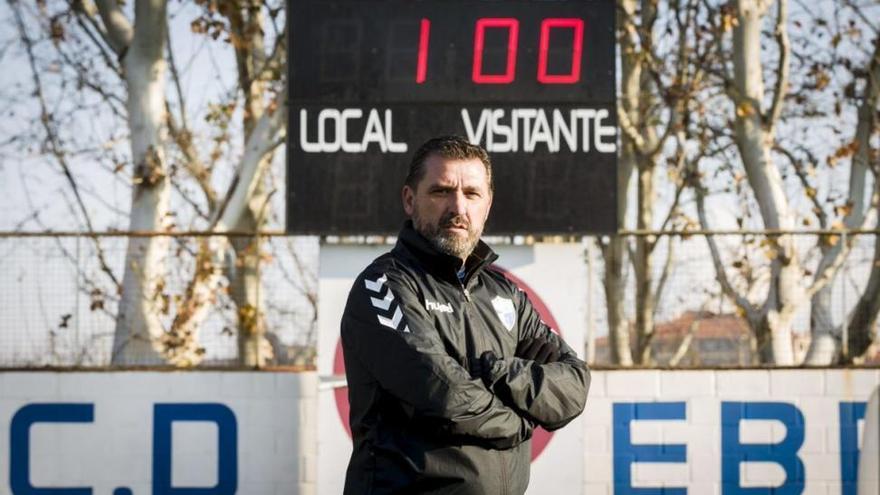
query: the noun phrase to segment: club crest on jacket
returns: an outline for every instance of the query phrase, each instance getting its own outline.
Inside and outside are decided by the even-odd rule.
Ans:
[[[495,311],[505,328],[509,331],[511,331],[516,321],[516,311],[511,300],[497,295],[491,302]]]

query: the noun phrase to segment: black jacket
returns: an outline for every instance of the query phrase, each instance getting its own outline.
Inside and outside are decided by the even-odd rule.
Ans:
[[[550,430],[563,427],[583,411],[589,385],[589,372],[584,362],[543,323],[525,294],[501,274],[488,266],[498,256],[481,241],[467,261],[463,282],[455,274],[461,260],[438,252],[407,222],[393,250],[376,259],[357,277],[348,299],[340,326],[351,410],[350,419],[354,447],[346,475],[345,494],[356,495],[396,493],[477,494],[523,494],[529,482],[530,438],[536,424]],[[519,340],[540,335],[561,343],[563,354],[559,361],[543,365],[513,356]],[[480,378],[471,377],[471,363],[489,349],[500,358],[492,367],[488,388]]]

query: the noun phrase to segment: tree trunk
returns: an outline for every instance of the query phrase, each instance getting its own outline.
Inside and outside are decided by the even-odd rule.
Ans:
[[[873,195],[866,194],[866,182],[871,166],[871,137],[876,129],[875,114],[880,97],[880,36],[875,41],[873,56],[868,65],[864,98],[858,109],[858,116],[854,139],[858,146],[851,161],[848,198],[847,205],[849,209],[844,218],[844,226],[849,229],[862,228]],[[813,297],[811,320],[812,339],[806,362],[810,365],[829,365],[839,360],[842,335],[842,328],[834,327],[830,315],[831,289],[836,272],[832,276],[832,280]],[[871,311],[872,305],[876,308],[880,293],[874,284],[874,292],[869,291],[872,286],[870,281],[858,304],[849,328],[850,336],[849,356],[842,356],[847,360],[862,353],[873,339],[873,323],[876,319],[877,310]],[[846,242],[840,241],[833,245],[823,244],[823,257],[817,270],[817,276],[821,275],[825,267],[832,264],[838,256],[845,256],[853,239],[849,238]],[[872,268],[870,279],[880,278],[880,267],[876,263]],[[859,320],[856,329],[851,328],[857,315]],[[877,185],[877,177],[875,177],[875,190],[880,191]],[[878,242],[875,236],[875,251]]]
[[[602,247],[603,262],[604,266],[603,281],[608,318],[609,345],[612,363],[627,366],[633,365],[629,328],[624,306],[626,286],[625,261],[627,250],[627,240],[618,236],[612,236]],[[638,122],[638,96],[640,89],[641,69],[633,52],[633,45],[629,30],[635,27],[628,21],[635,12],[637,0],[618,0],[618,7],[627,12],[627,20],[620,14],[617,19],[617,32],[620,40],[622,57],[620,111],[626,112],[631,122]],[[618,165],[617,222],[618,228],[624,228],[627,217],[629,191],[635,166],[635,149],[624,133],[622,137],[621,153]]]
[[[223,199],[211,213],[211,230],[224,233],[230,226],[247,231],[256,231],[255,223],[247,219],[255,216],[254,209],[265,207],[265,196],[260,193],[260,185],[271,161],[271,155],[283,134],[286,122],[286,106],[265,101],[265,90],[269,83],[256,70],[267,70],[268,61],[264,52],[262,7],[259,2],[250,0],[243,3],[229,5],[224,11],[228,17],[233,37],[241,41],[234,43],[239,85],[244,94],[243,126],[244,130],[244,152],[237,165],[237,170]],[[198,340],[199,329],[212,308],[222,287],[224,269],[231,269],[223,263],[231,245],[239,252],[238,261],[240,270],[230,272],[231,296],[237,305],[239,328],[261,336],[265,325],[259,309],[263,307],[259,298],[259,256],[253,239],[237,238],[233,240],[222,236],[214,236],[201,243],[195,273],[187,288],[183,305],[174,319],[169,335],[175,342],[177,351],[172,357],[175,364],[182,366],[192,366],[200,363],[202,355]],[[247,360],[249,366],[258,366],[264,364],[265,359]],[[261,350],[256,355],[272,355]]]
[[[621,24],[622,92],[621,107],[631,128],[622,135],[623,150],[621,160],[627,162],[626,168],[637,170],[636,225],[637,230],[649,230],[653,228],[653,211],[655,207],[654,178],[658,144],[657,132],[654,124],[649,123],[650,117],[655,110],[654,83],[646,65],[647,58],[653,56],[647,48],[653,44],[653,29],[657,14],[656,3],[652,1],[623,0],[621,4],[624,15],[619,16]],[[635,240],[636,249],[633,261],[635,277],[635,360],[640,364],[650,364],[654,323],[655,301],[653,263],[654,238],[639,235]],[[640,23],[634,22],[637,15]]]
[[[239,365],[249,367],[263,367],[273,359],[273,348],[266,335],[265,305],[260,271],[262,242],[258,237],[236,237],[231,240],[236,253],[235,269],[230,274],[230,295],[237,306],[238,322],[238,332],[237,336]],[[258,232],[262,224],[258,217],[260,211],[254,212],[252,208],[247,208],[236,226],[236,230],[248,232]],[[265,196],[258,194],[257,198]]]
[[[770,2],[755,0],[738,0],[736,4],[738,23],[734,29],[733,42],[734,79],[730,94],[736,107],[734,129],[736,144],[742,158],[748,180],[757,202],[765,228],[773,230],[790,230],[795,226],[785,193],[781,175],[769,154],[775,138],[770,130],[776,122],[766,122],[762,103],[765,97],[761,56],[761,25]],[[755,329],[760,354],[764,362],[785,365],[794,365],[789,313],[805,300],[801,285],[801,270],[792,236],[783,235],[771,239],[770,251],[772,259],[770,290],[763,309],[764,316],[759,327]]]
[[[837,362],[840,348],[840,329],[834,325],[831,308],[831,298],[833,285],[829,283],[815,294],[811,301],[811,313],[810,317],[811,341],[804,364],[808,366],[828,366]]]
[[[654,242],[653,237],[645,236],[637,236],[636,241],[635,271],[636,287],[636,311],[637,363],[644,365],[652,364],[652,345],[656,304],[654,290],[653,258],[652,254]],[[651,229],[653,219],[652,214],[654,206],[654,162],[644,163],[648,160],[640,160],[638,174],[638,195],[637,228],[641,230]]]
[[[612,236],[607,245],[603,246],[604,270],[603,280],[608,316],[610,356],[612,363],[624,366],[629,366],[633,365],[630,343],[629,326],[624,309],[625,286],[624,259],[626,251],[626,240],[618,236]]]
[[[170,191],[163,148],[163,128],[165,105],[165,75],[166,5],[164,0],[138,0],[135,5],[135,21],[133,38],[124,55],[125,80],[128,91],[127,108],[134,168],[129,231],[165,231],[168,220]],[[126,254],[119,312],[115,328],[112,363],[118,365],[160,364],[165,362],[164,332],[160,317],[168,311],[168,299],[164,292],[165,258],[168,252],[169,238],[160,236],[137,238],[130,238]]]
[[[852,314],[848,329],[848,355],[843,357],[848,363],[865,353],[877,338],[877,318],[880,311],[880,236],[874,235],[874,253],[871,271],[867,285]],[[880,219],[880,205],[876,210]]]
[[[768,311],[758,323],[756,334],[758,355],[763,363],[790,366],[795,365],[791,321],[791,316],[777,311]]]

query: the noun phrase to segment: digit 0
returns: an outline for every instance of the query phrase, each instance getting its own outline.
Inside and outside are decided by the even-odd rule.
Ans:
[[[575,18],[548,18],[543,21],[541,25],[539,52],[539,58],[537,78],[540,83],[547,84],[574,84],[580,81],[583,38],[583,20]],[[547,71],[550,33],[553,28],[574,30],[571,55],[571,69],[569,74],[548,74]]]
[[[472,79],[475,84],[507,84],[513,81],[515,76],[515,71],[519,24],[518,20],[511,18],[481,18],[476,22]],[[484,75],[482,70],[485,32],[486,28],[507,28],[508,34],[507,55],[505,73],[498,75]]]

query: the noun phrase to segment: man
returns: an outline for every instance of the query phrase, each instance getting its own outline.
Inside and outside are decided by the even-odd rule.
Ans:
[[[346,495],[399,493],[470,494],[524,494],[529,478],[531,436],[536,425],[551,430],[561,428],[584,410],[590,374],[584,362],[542,321],[525,294],[489,265],[498,257],[480,238],[493,199],[492,166],[485,151],[459,137],[443,137],[430,140],[415,153],[401,195],[408,218],[392,251],[376,259],[356,278],[340,325],[351,409],[350,420],[354,446],[345,482]]]

